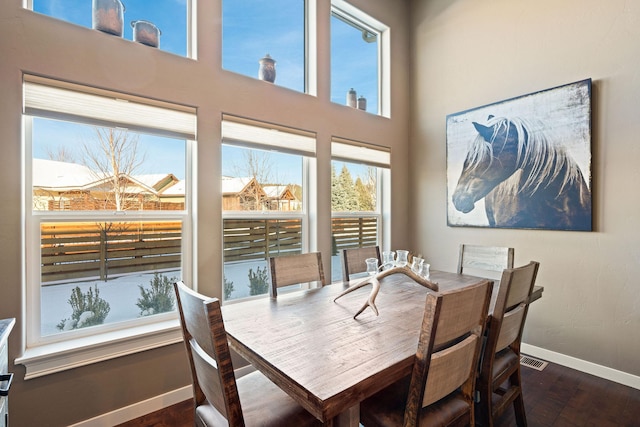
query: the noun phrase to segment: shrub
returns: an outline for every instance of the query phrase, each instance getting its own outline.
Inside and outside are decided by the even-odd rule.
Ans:
[[[174,277],[169,278],[166,276],[156,272],[153,278],[150,282],[150,286],[147,290],[143,285],[138,285],[141,293],[141,298],[138,298],[136,305],[140,308],[140,316],[146,316],[171,311],[174,309],[174,292],[173,284],[177,279]]]
[[[110,310],[110,304],[100,297],[97,284],[95,284],[95,294],[91,286],[86,293],[82,292],[78,285],[74,288],[68,301],[72,308],[72,315],[70,319],[64,319],[56,326],[60,330],[69,330],[98,325],[103,323]]]
[[[257,267],[257,271],[255,274],[250,267],[248,277],[249,275],[250,289],[250,295],[259,295],[267,293],[269,288],[269,280],[266,267],[261,270],[260,267]]]
[[[234,286],[232,281],[229,281],[224,275],[223,280],[223,287],[224,299],[226,300],[230,298],[232,293],[234,290]]]

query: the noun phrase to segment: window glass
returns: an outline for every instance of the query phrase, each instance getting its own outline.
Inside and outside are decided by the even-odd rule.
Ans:
[[[242,298],[258,295],[268,294],[269,279],[266,261],[268,257],[283,254],[303,253],[303,200],[304,194],[302,177],[304,165],[303,156],[232,145],[223,144],[222,151],[223,177],[222,183],[223,209],[230,213],[236,211],[234,216],[224,218],[224,262],[223,295],[226,300]]]
[[[379,46],[380,38],[379,33],[363,23],[334,8],[331,18],[331,100],[336,103],[347,105],[376,114],[378,114],[380,69],[379,62]]]
[[[276,0],[272,1],[256,0],[223,0],[222,43],[223,52],[222,63],[224,69],[260,79],[260,60],[268,56],[264,63],[275,61],[275,84],[301,92],[305,92],[305,0]],[[266,73],[264,78],[268,79],[270,73]]]
[[[342,265],[339,252],[344,249],[378,246],[382,249],[385,241],[390,240],[388,223],[390,219],[390,168],[391,152],[389,148],[346,139],[334,136],[331,143],[331,197],[332,219],[332,282],[342,280]]]
[[[96,126],[35,117],[32,121],[33,179],[33,209],[37,211],[148,211],[183,210],[185,205],[185,183],[186,141],[177,139],[145,134],[121,128]]]
[[[178,106],[173,110],[158,107],[157,100],[145,105],[139,97],[133,102],[119,102],[119,110],[102,109],[100,120],[92,119],[88,110],[83,115],[65,106],[64,99],[79,99],[95,97],[91,88],[83,87],[81,92],[71,89],[80,87],[25,75],[25,142],[28,161],[24,169],[29,172],[26,198],[31,208],[27,212],[27,294],[29,299],[28,344],[33,345],[95,334],[96,328],[105,331],[174,318],[176,308],[172,282],[190,277],[190,253],[183,250],[190,247],[190,205],[189,140],[174,136],[195,132],[195,112]],[[155,132],[149,125],[156,119],[131,120],[130,124],[138,130],[122,127],[119,121],[108,124],[109,117],[133,116],[146,108],[157,113],[156,117],[175,118],[174,127],[186,115],[191,126],[172,128],[170,123]],[[103,92],[95,101],[123,99],[124,95]],[[53,119],[57,112],[66,120]]]
[[[153,40],[157,40],[159,49],[186,57],[188,53],[188,23],[187,14],[191,0],[155,0],[151,2],[147,0],[99,0],[30,0],[34,11],[89,28],[94,28],[94,16],[107,19],[101,24],[96,21],[96,25],[107,35],[113,35],[114,28],[121,31],[121,37],[128,40],[134,40],[134,29],[132,23],[139,22],[135,27],[138,31],[136,40],[147,44]],[[121,4],[122,20],[117,16]],[[155,33],[155,27],[159,30],[158,37]],[[94,14],[93,4],[97,6]]]
[[[103,221],[44,222],[40,223],[41,259],[41,335],[45,337],[50,335],[158,315],[176,310],[173,283],[181,278],[181,261],[182,223],[178,221]]]

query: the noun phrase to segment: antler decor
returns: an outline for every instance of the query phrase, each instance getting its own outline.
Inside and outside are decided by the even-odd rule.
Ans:
[[[434,291],[438,291],[438,283],[430,281],[412,271],[407,265],[402,267],[394,267],[376,274],[375,276],[368,277],[354,284],[337,296],[334,300],[334,302],[338,299],[347,294],[368,284],[372,284],[373,286],[372,290],[367,300],[359,311],[354,315],[354,319],[368,307],[371,307],[375,314],[378,315],[378,310],[375,304],[375,299],[381,286],[379,280],[393,274],[404,274],[420,284]]]

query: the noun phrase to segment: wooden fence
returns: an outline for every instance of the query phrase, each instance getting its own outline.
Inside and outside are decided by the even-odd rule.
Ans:
[[[291,254],[302,253],[302,219],[225,219],[224,224],[224,262],[263,259],[280,254]]]
[[[363,247],[374,246],[378,244],[377,235],[378,237],[378,222],[376,217],[336,217],[332,219],[332,232],[334,247],[334,252],[338,252],[339,250]]]
[[[181,267],[182,231],[180,222],[108,222],[94,223],[84,222],[80,223],[47,223],[41,225],[41,279],[43,283],[86,278],[98,278],[102,280],[127,273],[162,270]],[[302,252],[302,219],[224,219],[223,224],[224,262],[264,259],[278,254],[294,254]],[[333,252],[343,249],[377,245],[377,217],[343,217],[332,219]]]
[[[111,277],[133,272],[154,271],[171,268],[181,268],[182,232],[180,222],[112,222],[86,223],[47,223],[41,225],[41,279],[43,283],[57,281],[94,277],[104,280]]]

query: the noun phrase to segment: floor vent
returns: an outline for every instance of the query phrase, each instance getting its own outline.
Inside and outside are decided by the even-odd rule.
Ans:
[[[547,366],[549,362],[534,358],[529,356],[523,355],[521,355],[521,365],[541,371]]]

